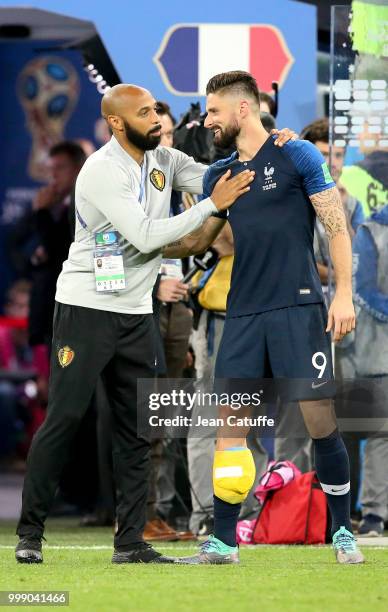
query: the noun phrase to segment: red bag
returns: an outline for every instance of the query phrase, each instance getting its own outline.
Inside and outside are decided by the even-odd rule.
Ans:
[[[314,472],[309,472],[301,475],[281,489],[269,493],[260,513],[255,526],[253,536],[253,542],[257,544],[325,544],[328,518],[326,497]]]

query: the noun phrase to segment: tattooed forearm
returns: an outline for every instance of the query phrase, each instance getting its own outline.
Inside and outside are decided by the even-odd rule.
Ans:
[[[190,254],[187,242],[187,236],[179,240],[173,242],[169,244],[162,249],[162,256],[165,258],[179,258],[186,257]]]
[[[161,250],[164,258],[182,258],[203,253],[210,246],[217,236],[222,228],[225,224],[225,220],[213,217],[209,217],[199,229],[186,235],[180,240],[169,244]]]
[[[180,247],[182,245],[182,241],[180,240],[173,242],[168,244],[166,248],[173,247]]]
[[[329,189],[310,196],[310,199],[318,217],[322,223],[324,227],[329,240],[332,240],[336,235],[341,234],[348,235],[348,232],[346,218],[339,192],[335,186]]]
[[[320,220],[324,226],[329,242],[329,249],[335,275],[336,287],[336,295],[345,295],[347,300],[351,295],[352,261],[351,242],[347,227],[346,217],[337,187],[334,187],[309,197]]]

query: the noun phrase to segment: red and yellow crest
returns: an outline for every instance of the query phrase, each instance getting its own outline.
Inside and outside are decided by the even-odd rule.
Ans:
[[[73,350],[68,346],[66,345],[58,351],[58,361],[62,368],[64,368],[70,365],[74,358],[75,354]]]
[[[154,168],[151,172],[150,175],[150,179],[153,186],[160,191],[164,191],[163,190],[165,186],[165,177],[164,173],[160,170]]]

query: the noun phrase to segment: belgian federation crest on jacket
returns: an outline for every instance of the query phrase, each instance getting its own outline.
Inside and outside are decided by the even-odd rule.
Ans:
[[[160,191],[164,191],[163,190],[165,186],[165,177],[164,173],[160,170],[159,170],[155,168],[151,171],[150,176],[150,180],[153,186]]]

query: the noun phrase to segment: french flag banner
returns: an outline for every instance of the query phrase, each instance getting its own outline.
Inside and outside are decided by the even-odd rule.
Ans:
[[[281,87],[285,81],[294,61],[283,35],[277,27],[267,24],[176,24],[168,30],[154,59],[167,88],[176,95],[205,95],[206,85],[209,79],[216,74],[232,70],[244,70],[250,72],[256,79],[260,90],[268,92],[272,91],[272,82],[277,81]]]

